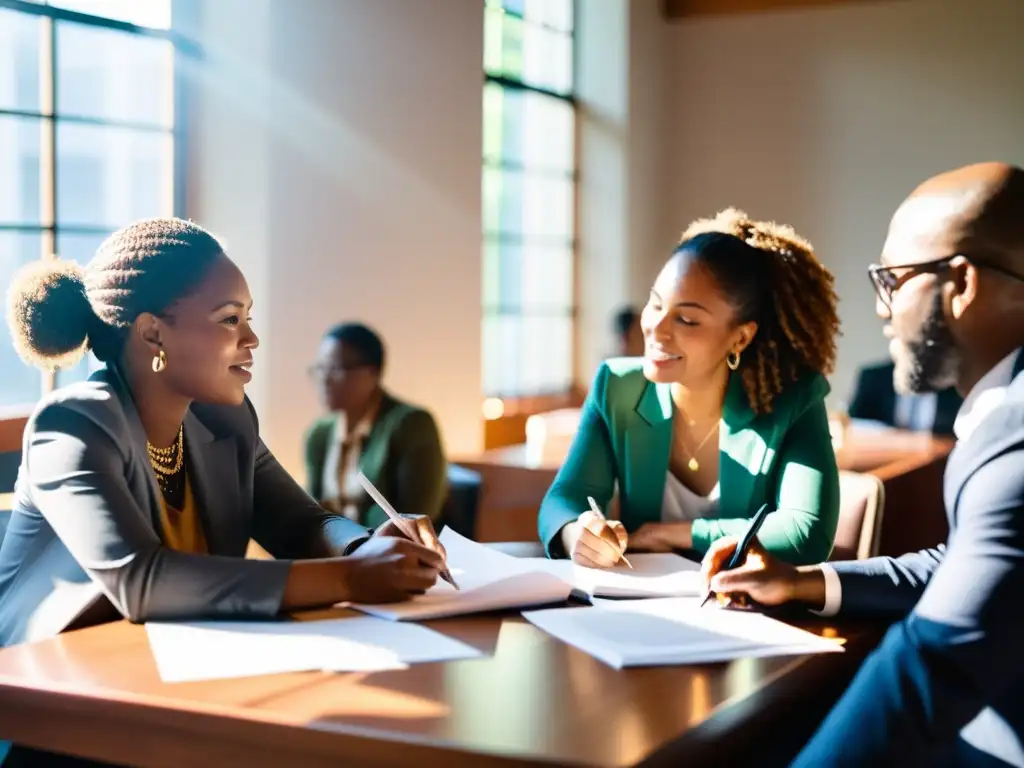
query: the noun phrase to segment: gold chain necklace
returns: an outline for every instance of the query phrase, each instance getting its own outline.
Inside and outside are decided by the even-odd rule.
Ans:
[[[684,442],[680,441],[684,450],[691,455],[686,467],[692,472],[697,472],[700,468],[700,464],[696,457],[696,455],[707,442],[711,435],[715,433],[720,425],[721,421],[719,420],[712,425],[711,429],[697,447],[692,453],[687,450]]]
[[[183,426],[179,428],[176,441],[171,447],[160,449],[156,448],[147,441],[147,450],[151,465],[157,475],[158,480],[162,486],[167,478],[174,476],[181,470],[183,463]]]

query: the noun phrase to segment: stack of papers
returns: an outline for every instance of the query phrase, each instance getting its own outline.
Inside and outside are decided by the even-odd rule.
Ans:
[[[587,568],[565,560],[531,559],[537,566],[563,578],[573,587],[573,595],[589,601],[596,597],[632,598],[671,597],[695,597],[702,594],[702,586],[700,580],[700,564],[674,554],[651,553],[647,554],[630,554],[629,558],[633,568],[621,564],[606,570]]]
[[[479,650],[427,628],[414,625],[401,625],[368,617],[353,617],[340,619],[302,622],[286,621],[245,622],[209,621],[164,623],[150,622],[145,625],[160,677],[165,682],[183,682],[315,670],[371,672],[407,668],[409,664],[475,658],[483,655]]]
[[[636,666],[680,665],[720,662],[746,657],[778,656],[843,651],[840,644],[757,613],[701,606],[697,598],[665,598],[629,602],[601,601],[593,607],[565,608],[525,612],[523,616],[540,629],[617,669]]]
[[[547,569],[545,560],[515,558],[461,536],[448,527],[438,536],[447,551],[447,566],[461,589],[457,591],[449,584],[439,579],[425,594],[405,602],[373,605],[355,604],[348,606],[374,616],[392,621],[417,621],[497,610],[528,607],[563,602],[569,598],[572,588],[562,576]]]

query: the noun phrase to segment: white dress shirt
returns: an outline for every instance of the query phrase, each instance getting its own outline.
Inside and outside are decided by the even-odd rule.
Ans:
[[[953,430],[957,441],[968,439],[982,421],[1004,401],[1013,376],[1013,370],[1019,354],[1024,354],[1021,350],[1015,350],[1003,359],[983,376],[972,389],[962,404],[955,419]],[[835,616],[841,608],[841,581],[835,570],[829,564],[820,564],[820,568],[824,576],[825,588],[825,598],[823,610],[814,612],[826,617]]]

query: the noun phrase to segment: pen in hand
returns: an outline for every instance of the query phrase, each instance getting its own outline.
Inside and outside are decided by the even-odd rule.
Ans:
[[[411,522],[400,515],[396,511],[366,476],[361,471],[358,476],[359,481],[367,492],[405,536],[414,542],[421,542]],[[440,576],[458,591],[459,588],[445,562],[444,569],[440,572]]]
[[[767,516],[769,512],[769,506],[765,502],[751,520],[749,525],[743,536],[738,543],[732,555],[722,570],[732,570],[742,564],[745,559],[750,546]],[[707,604],[714,594],[709,588],[700,605],[702,607]]]
[[[606,521],[606,519],[593,497],[588,496],[588,501],[591,511],[595,514],[602,520]],[[625,556],[623,552],[619,552],[620,559],[625,565],[631,569],[633,569],[633,567],[629,561]]]

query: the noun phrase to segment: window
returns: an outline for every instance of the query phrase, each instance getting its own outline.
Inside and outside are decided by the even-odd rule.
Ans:
[[[573,96],[573,0],[485,0],[483,124],[483,366],[484,394],[490,397],[521,397],[566,393],[573,385],[575,298],[576,108]]]
[[[85,264],[106,235],[137,218],[174,214],[174,49],[170,29],[171,0],[50,0],[46,2],[18,2],[0,8],[0,285],[7,286],[23,264],[42,258],[70,258]],[[16,355],[5,322],[0,329],[0,407],[32,404],[51,387],[85,377],[96,362],[91,359],[54,377],[25,366]]]

